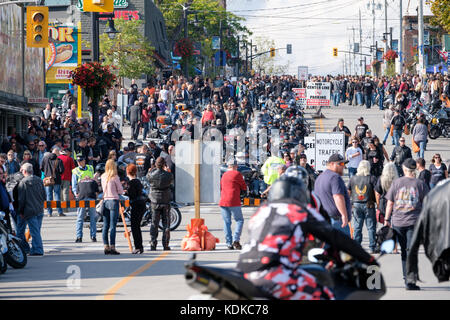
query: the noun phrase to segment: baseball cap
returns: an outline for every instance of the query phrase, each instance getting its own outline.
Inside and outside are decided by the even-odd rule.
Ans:
[[[86,160],[85,156],[81,155],[79,155],[78,154],[77,159],[78,162]]]
[[[301,159],[307,159],[307,158],[306,154],[302,154],[298,157]]]
[[[363,120],[365,119],[361,116],[362,117],[358,118],[358,121]]]
[[[336,153],[332,155],[331,155],[328,160],[329,164],[331,162],[342,162],[347,163],[350,161],[345,160],[340,154]]]
[[[344,119],[343,118],[339,118],[338,121],[339,122],[344,121]]]
[[[416,163],[412,158],[409,158],[405,160],[402,165],[409,169],[413,170],[417,168],[417,164]]]

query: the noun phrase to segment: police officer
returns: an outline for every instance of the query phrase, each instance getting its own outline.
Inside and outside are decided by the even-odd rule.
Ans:
[[[77,200],[96,200],[99,190],[97,182],[94,179],[94,170],[92,166],[86,164],[86,158],[82,155],[78,155],[77,159],[78,167],[72,170],[72,191]],[[86,208],[82,207],[77,209],[76,236],[76,243],[82,243],[82,234],[83,224]],[[89,207],[91,242],[96,242],[96,207]]]

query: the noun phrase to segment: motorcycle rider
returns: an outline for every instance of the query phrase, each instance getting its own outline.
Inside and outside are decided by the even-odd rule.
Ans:
[[[250,242],[245,244],[239,257],[237,268],[244,273],[244,277],[253,283],[259,290],[276,298],[281,299],[293,300],[334,299],[334,294],[331,289],[318,283],[314,276],[302,269],[301,264],[304,249],[307,248],[311,239],[310,235],[328,243],[335,249],[344,251],[366,264],[376,264],[375,259],[362,249],[360,245],[342,232],[334,228],[309,204],[311,196],[303,182],[301,175],[297,175],[298,170],[291,173],[287,173],[274,182],[269,193],[268,203],[260,207],[249,221],[249,232]],[[326,250],[332,252],[331,248]]]

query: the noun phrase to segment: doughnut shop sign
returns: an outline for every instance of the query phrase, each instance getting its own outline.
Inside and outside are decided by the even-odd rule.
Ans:
[[[49,46],[45,49],[46,73],[46,83],[71,83],[70,72],[77,67],[78,57],[78,32],[77,28],[70,26],[49,26],[49,39],[53,39],[55,41],[49,41]]]

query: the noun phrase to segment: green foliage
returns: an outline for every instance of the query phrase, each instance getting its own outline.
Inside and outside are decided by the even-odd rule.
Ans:
[[[126,20],[122,19],[115,19],[115,27],[118,32],[115,39],[110,39],[107,34],[100,35],[100,49],[101,59],[105,59],[104,64],[115,66],[118,71],[118,76],[122,78],[138,78],[145,74],[152,74],[155,70],[153,57],[154,49],[151,45],[149,40],[144,37],[141,26],[144,22],[141,20]]]
[[[257,73],[274,74],[278,74],[279,75],[287,73],[289,68],[289,63],[286,65],[282,65],[276,64],[277,55],[280,55],[279,51],[276,51],[275,58],[271,58],[269,53],[263,54],[253,59],[253,68]],[[256,37],[253,41],[253,45],[256,45],[258,53],[266,52],[270,50],[270,48],[276,48],[275,42],[273,39],[269,39],[265,37]]]
[[[188,26],[188,37],[194,42],[201,42],[202,46],[202,54],[208,57],[212,57],[216,51],[211,49],[211,44],[212,36],[220,36],[220,24],[222,27],[222,48],[231,52],[236,51],[237,47],[237,34],[246,39],[251,33],[246,27],[241,24],[244,19],[232,13],[227,11],[219,5],[217,0],[167,0],[155,2],[162,12],[165,19],[169,41],[176,41],[184,37],[183,10],[182,6],[189,5]]]
[[[395,76],[396,75],[395,66],[395,61],[389,61],[386,66],[385,73],[386,76],[391,77]]]
[[[430,0],[426,2],[428,3],[426,4],[431,4],[431,10],[434,16],[431,20],[432,24],[439,26],[441,26],[446,32],[450,33],[450,0]]]

